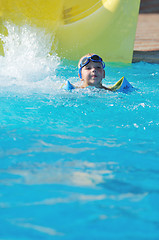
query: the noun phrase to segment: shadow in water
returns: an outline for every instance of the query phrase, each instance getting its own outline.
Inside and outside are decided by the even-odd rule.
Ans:
[[[159,50],[155,50],[157,51],[134,51],[133,54],[133,58],[132,62],[138,62],[142,61],[152,63],[159,63]]]

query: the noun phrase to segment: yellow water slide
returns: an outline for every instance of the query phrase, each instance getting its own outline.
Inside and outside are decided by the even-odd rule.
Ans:
[[[140,0],[0,0],[0,32],[4,35],[4,25],[6,21],[12,22],[18,25],[22,25],[25,23],[42,28],[45,28],[46,32],[49,32],[54,37],[53,48],[61,58],[62,57],[73,60],[77,60],[83,55],[89,52],[97,53],[103,57],[104,61],[113,62],[131,62],[132,58],[134,43]],[[0,51],[3,52],[3,47],[1,46]]]

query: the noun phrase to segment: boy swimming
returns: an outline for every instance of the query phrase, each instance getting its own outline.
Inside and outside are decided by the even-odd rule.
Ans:
[[[130,92],[135,90],[131,84],[127,81],[125,77],[123,77],[114,85],[108,88],[103,85],[102,86],[102,81],[105,77],[105,72],[104,67],[105,69],[105,64],[100,56],[99,56],[95,54],[91,54],[89,53],[81,58],[79,61],[78,66],[79,71],[78,75],[81,81],[82,81],[82,85],[80,86],[76,86],[67,81],[67,83],[62,85],[62,88],[66,90],[69,90],[77,88],[85,88],[91,86],[96,88],[108,90],[114,92],[123,92],[125,93]]]

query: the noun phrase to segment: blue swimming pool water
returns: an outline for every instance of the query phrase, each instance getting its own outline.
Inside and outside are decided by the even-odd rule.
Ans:
[[[116,64],[106,64],[106,78],[103,83],[108,86],[113,84],[124,75],[137,90],[129,94],[108,92],[91,88],[69,91],[60,89],[61,85],[68,79],[73,83],[78,82],[77,72],[77,62],[59,59],[55,54],[49,55],[50,48],[48,37],[44,39],[28,27],[20,29],[9,26],[10,33],[5,43],[6,56],[0,58],[0,155],[0,240],[62,239],[66,240],[97,239],[104,240],[133,239],[159,239],[159,141],[158,137],[159,119],[159,64],[135,63],[130,65]]]

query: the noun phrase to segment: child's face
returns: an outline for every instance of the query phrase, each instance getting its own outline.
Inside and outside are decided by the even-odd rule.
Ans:
[[[83,86],[84,84],[84,87],[90,86],[101,87],[102,83],[102,80],[105,76],[105,72],[101,63],[100,62],[96,62],[90,61],[88,64],[81,69],[82,79],[80,80],[84,81]]]

